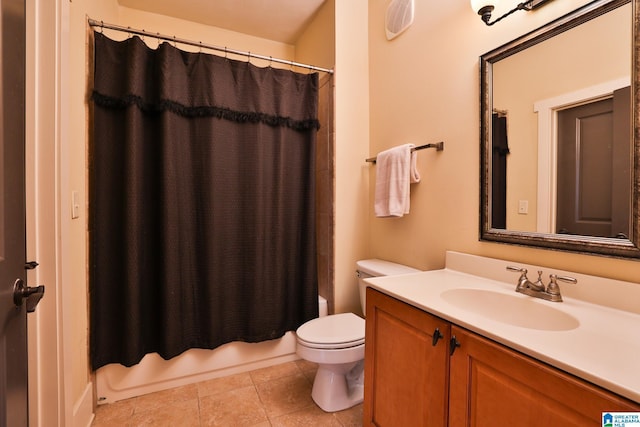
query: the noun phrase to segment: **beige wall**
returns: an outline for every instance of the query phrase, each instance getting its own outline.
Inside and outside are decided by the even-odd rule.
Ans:
[[[320,129],[317,135],[315,165],[317,260],[318,294],[328,301],[328,313],[334,313],[334,278],[335,274],[334,265],[334,223],[334,172],[335,168],[334,157],[335,140],[334,121],[334,96],[333,75],[326,73],[320,73],[319,78],[318,109],[318,118],[320,122]],[[335,1],[331,0],[324,3],[312,21],[298,39],[296,43],[296,60],[303,63],[312,64],[326,68],[332,68],[335,61]]]
[[[369,65],[367,45],[368,41],[368,0],[355,0],[343,1],[329,0],[318,13],[314,22],[301,37],[297,45],[296,58],[301,61],[335,69],[334,81],[335,89],[334,111],[335,141],[335,175],[334,228],[335,232],[334,261],[334,303],[333,308],[335,312],[361,312],[355,268],[356,261],[369,256],[368,212],[369,208],[367,190],[369,183],[368,165],[363,160],[369,156],[369,94],[368,73]]]
[[[296,46],[295,61],[330,69],[334,67],[335,61],[335,11],[336,9],[335,0],[327,0],[314,17],[312,21],[300,36],[296,42]]]
[[[535,264],[638,282],[638,262],[499,244],[479,242],[479,56],[586,3],[576,0],[553,2],[534,12],[519,12],[492,27],[486,27],[471,10],[468,1],[438,2],[416,1],[416,16],[413,26],[391,43],[384,36],[384,13],[388,2],[383,0],[369,0],[370,102],[371,114],[370,118],[371,152],[375,153],[395,145],[407,142],[423,143],[444,140],[445,150],[439,153],[429,149],[418,153],[422,182],[411,187],[411,213],[402,219],[377,219],[369,208],[371,243],[369,255],[396,261],[427,270],[444,266],[444,252],[451,250]],[[372,183],[375,178],[374,165],[370,171]],[[373,194],[371,185],[369,192],[371,201]]]
[[[367,49],[368,37],[367,21],[368,9],[367,0],[351,0],[347,1],[336,1],[335,20],[336,29],[335,33],[336,45],[335,81],[336,171],[336,191],[335,210],[336,214],[335,283],[335,312],[361,311],[355,274],[355,264],[357,260],[369,256],[368,214],[370,207],[368,202],[367,191],[369,184],[368,164],[363,161],[369,156],[369,82],[368,78],[369,58]]]
[[[87,169],[86,157],[88,129],[86,112],[88,59],[87,52],[87,17],[110,21],[116,19],[118,10],[115,0],[94,1],[86,0],[75,0],[67,4],[61,3],[68,10],[69,26],[68,43],[63,60],[68,65],[62,70],[61,104],[59,108],[63,131],[60,147],[60,170],[59,195],[61,255],[63,296],[60,309],[63,314],[63,335],[65,404],[67,411],[65,423],[69,424],[82,421],[84,413],[78,411],[77,407],[86,406],[93,397],[88,356],[87,233]],[[79,219],[71,219],[71,191],[78,191],[81,210]]]

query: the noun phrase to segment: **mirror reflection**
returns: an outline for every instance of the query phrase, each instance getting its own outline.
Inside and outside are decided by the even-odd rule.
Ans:
[[[638,256],[633,234],[638,218],[634,217],[633,179],[634,175],[632,108],[632,71],[633,9],[630,0],[593,1],[570,16],[561,18],[545,27],[486,54],[481,57],[483,102],[483,160],[482,239],[512,242],[616,255],[621,244],[625,256]]]
[[[572,29],[493,64],[493,172],[503,172],[506,176],[496,178],[496,184],[503,184],[506,191],[498,191],[494,185],[492,227],[514,230],[615,237],[619,233],[629,236],[629,185],[631,128],[629,91],[631,63],[631,5],[627,4]],[[552,123],[541,123],[550,114]],[[623,195],[626,203],[620,203]]]

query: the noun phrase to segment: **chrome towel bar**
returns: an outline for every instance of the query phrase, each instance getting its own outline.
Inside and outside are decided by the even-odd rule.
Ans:
[[[427,144],[414,147],[411,151],[416,151],[428,148],[436,148],[436,151],[443,151],[444,149],[444,142],[440,142]],[[371,157],[373,158],[368,158],[364,161],[374,163],[376,163],[376,157]]]

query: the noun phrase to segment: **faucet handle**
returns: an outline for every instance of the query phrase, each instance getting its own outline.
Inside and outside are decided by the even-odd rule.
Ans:
[[[526,276],[528,270],[524,268],[512,266],[508,266],[505,268],[509,271],[518,272],[522,273],[523,276]]]
[[[567,283],[577,284],[578,280],[574,278],[569,276],[556,276],[556,279]]]
[[[527,277],[527,269],[519,267],[509,266],[505,268],[510,271],[522,273],[518,279],[518,282],[516,287],[516,291],[520,292],[522,289],[527,288],[529,283],[531,283]]]
[[[555,274],[550,274],[550,282],[547,288],[547,293],[553,295],[557,295],[560,299],[560,289],[557,283],[557,280],[564,281],[562,282],[577,284],[577,279],[569,276],[558,276]]]

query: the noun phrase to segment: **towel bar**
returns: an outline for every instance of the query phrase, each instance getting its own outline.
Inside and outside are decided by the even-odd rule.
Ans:
[[[411,151],[416,151],[428,148],[436,148],[436,151],[443,151],[444,149],[444,142],[440,142],[436,143],[432,143],[418,146],[414,147]],[[371,157],[373,158],[368,158],[364,161],[376,164],[376,157]]]

